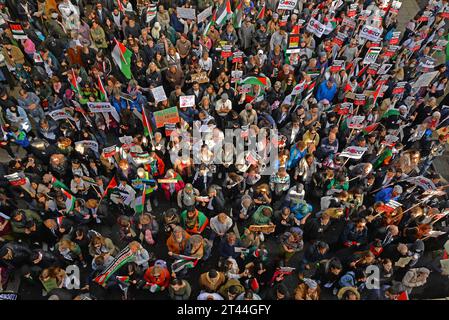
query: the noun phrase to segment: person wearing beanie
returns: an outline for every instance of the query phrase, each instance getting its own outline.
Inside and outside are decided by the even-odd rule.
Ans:
[[[320,294],[321,292],[320,287],[316,281],[312,279],[308,278],[304,278],[302,283],[299,284],[296,288],[294,294],[294,299],[297,300],[320,300]]]

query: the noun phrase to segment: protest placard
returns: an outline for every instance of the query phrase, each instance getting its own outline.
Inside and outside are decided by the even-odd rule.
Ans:
[[[177,123],[180,121],[178,111],[176,107],[172,107],[159,111],[157,111],[153,113],[157,128],[163,127],[166,123]]]
[[[180,105],[181,108],[187,107],[191,107],[195,105],[195,96],[193,95],[190,95],[186,96],[181,96],[179,97]]]
[[[443,51],[446,46],[448,43],[448,41],[443,39],[439,39],[441,40],[438,40],[436,44],[434,45],[432,49],[436,51]]]
[[[401,94],[405,91],[405,87],[407,83],[408,82],[403,81],[402,82],[398,82],[392,92],[394,94]]]
[[[57,110],[49,112],[49,116],[55,121],[68,119],[74,121],[74,118],[67,112],[63,109],[59,109],[61,110]]]
[[[365,105],[366,101],[366,97],[365,94],[355,94],[354,101],[354,105],[359,106]]]
[[[174,123],[166,123],[164,126],[165,131],[165,135],[168,137],[171,136],[172,132],[176,130],[176,124]]]
[[[116,154],[116,150],[117,146],[115,145],[112,146],[103,148],[102,152],[104,157],[106,158],[110,158],[114,156]]]
[[[341,103],[339,107],[337,109],[337,114],[340,115],[345,115],[349,114],[353,112],[353,103],[345,102],[346,103]]]
[[[296,6],[298,0],[281,0],[279,1],[278,10],[293,10]]]
[[[194,8],[190,8],[178,7],[176,8],[176,12],[179,18],[187,19],[191,20],[195,20],[196,16],[196,12]]]
[[[156,103],[167,100],[167,97],[165,92],[163,86],[157,86],[159,87],[152,88],[151,91],[152,93]]]
[[[322,36],[326,28],[326,26],[317,20],[313,18],[311,18],[307,25],[306,30],[314,34],[319,38]]]
[[[333,73],[339,72],[344,66],[345,61],[343,60],[334,60],[334,61],[331,67],[330,66],[330,71]]]
[[[208,17],[212,15],[212,10],[213,6],[209,6],[209,7],[205,9],[197,15],[197,23],[199,23],[205,21]]]
[[[92,140],[84,140],[76,142],[75,141],[75,146],[81,145],[86,149],[90,149],[94,151],[94,152],[98,152],[98,143],[96,141]]]
[[[382,28],[377,28],[373,26],[367,25],[365,24],[361,29],[360,34],[360,38],[363,38],[371,41],[375,41],[376,42],[381,40],[381,38],[383,30]]]
[[[420,76],[412,85],[412,88],[419,88],[428,86],[431,82],[439,73],[439,71],[435,71],[433,72],[425,73]]]
[[[221,57],[226,58],[228,58],[232,56],[233,55],[232,50],[232,45],[228,44],[227,44],[223,46],[222,45]]]
[[[243,71],[241,70],[232,70],[231,73],[231,83],[233,83],[237,82],[242,79],[243,75]]]
[[[363,123],[365,119],[365,116],[353,116],[349,118],[348,123],[348,128],[352,129],[356,129],[358,130],[363,128],[364,127]]]
[[[370,64],[376,62],[377,59],[382,49],[381,47],[372,47],[368,49],[368,50],[363,61],[363,64]]]
[[[384,63],[384,65],[383,63],[377,71],[378,76],[379,75],[383,75],[387,74],[387,73],[391,68],[393,66],[392,64],[388,64]]]
[[[367,148],[368,147],[361,147],[353,146],[349,146],[341,153],[340,154],[341,157],[344,157],[357,160],[362,158],[363,154],[366,152]]]

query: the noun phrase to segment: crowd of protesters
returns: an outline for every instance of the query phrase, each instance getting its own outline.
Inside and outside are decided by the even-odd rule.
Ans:
[[[367,0],[297,0],[292,9],[281,9],[286,1],[270,0],[177,0],[144,1],[112,0],[0,0],[0,111],[2,162],[0,166],[0,289],[5,293],[14,281],[38,292],[41,299],[92,299],[267,300],[389,300],[412,299],[422,293],[433,276],[448,282],[447,199],[445,180],[433,169],[433,161],[444,154],[448,137],[449,111],[444,102],[449,73],[446,55],[448,0],[432,0],[407,23],[404,32],[398,22],[401,1]],[[226,129],[241,129],[243,142],[260,135],[257,157],[224,152],[222,143]],[[176,107],[177,121],[160,124],[160,111]],[[264,175],[269,153],[277,155],[274,173]],[[194,105],[182,105],[182,96],[194,96]],[[206,133],[204,140],[194,141],[194,129]],[[208,14],[186,19],[187,11]],[[104,112],[94,112],[91,106],[105,107]],[[269,133],[279,132],[275,140]],[[222,156],[220,164],[212,161]]]

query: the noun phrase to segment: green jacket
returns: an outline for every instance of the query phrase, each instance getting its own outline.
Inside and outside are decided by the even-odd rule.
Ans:
[[[35,212],[31,210],[21,210],[24,212],[24,216],[22,220],[23,221],[18,222],[13,219],[10,220],[13,233],[18,234],[24,234],[25,232],[25,221],[35,220],[34,221],[38,227],[40,225],[42,224],[42,220],[40,216]]]
[[[239,280],[235,279],[230,279],[220,288],[218,293],[227,300],[228,300],[228,291],[231,286],[235,286],[237,289],[237,295],[239,295],[245,291],[244,287],[242,285]]]

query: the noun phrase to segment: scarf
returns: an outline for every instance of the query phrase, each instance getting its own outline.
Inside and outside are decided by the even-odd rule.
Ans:
[[[94,281],[100,285],[104,285],[111,276],[118,271],[121,267],[130,262],[134,259],[134,255],[128,245],[127,247],[120,252],[111,262],[94,280]]]

